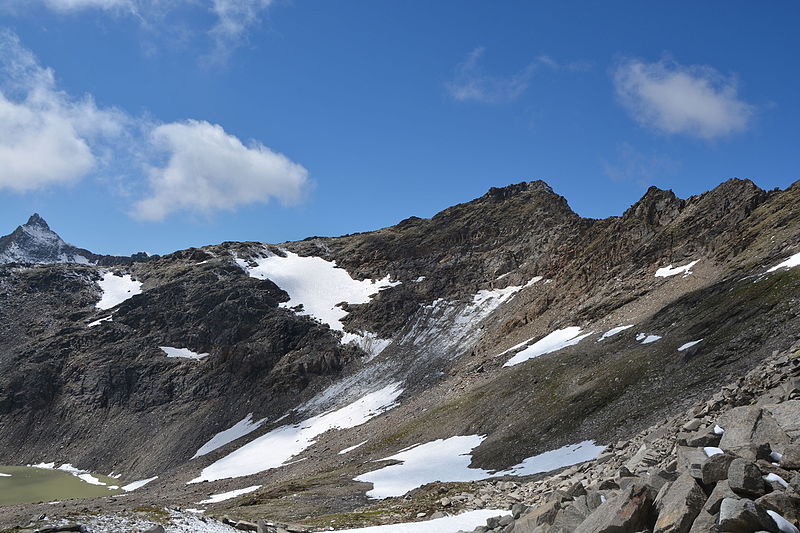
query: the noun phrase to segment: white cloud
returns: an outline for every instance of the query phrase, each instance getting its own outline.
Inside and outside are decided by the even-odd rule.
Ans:
[[[0,64],[2,68],[0,90],[0,189],[8,189],[19,192],[33,190],[51,185],[75,182],[93,170],[97,164],[95,147],[100,147],[102,137],[112,137],[121,134],[124,117],[116,111],[99,109],[90,97],[77,100],[56,89],[53,72],[40,66],[33,55],[21,46],[15,34],[8,32],[0,32]]]
[[[308,184],[308,173],[305,168],[256,141],[246,145],[218,125],[196,120],[161,124],[130,116],[118,110],[99,108],[89,96],[77,100],[57,88],[53,71],[40,66],[32,53],[23,47],[14,33],[0,31],[0,189],[23,192],[76,182],[89,175],[97,176],[101,169],[107,174],[124,167],[127,171],[126,190],[138,189],[137,182],[148,181],[151,194],[133,205],[133,215],[146,220],[161,220],[175,211],[194,211],[206,213],[276,199],[286,205],[301,200]],[[137,177],[136,169],[143,170]]]
[[[651,64],[633,58],[620,62],[613,75],[617,96],[633,118],[643,125],[671,134],[685,134],[706,139],[711,139],[726,136],[746,129],[755,111],[755,107],[739,99],[735,78],[724,76],[709,66],[684,66],[667,59]]]
[[[172,212],[185,210],[205,212],[234,209],[238,206],[267,201],[274,197],[287,205],[300,200],[308,180],[308,173],[306,169],[259,143],[246,146],[237,138],[225,132],[221,126],[202,121],[190,121],[160,125],[152,131],[151,140],[155,148],[168,154],[166,165],[149,169],[152,195],[135,204],[134,215],[145,220],[162,220]]]

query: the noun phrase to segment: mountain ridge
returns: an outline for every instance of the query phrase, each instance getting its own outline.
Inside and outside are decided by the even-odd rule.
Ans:
[[[765,273],[800,248],[800,186],[766,193],[747,180],[729,180],[711,191],[682,200],[669,191],[651,189],[620,217],[583,219],[544,183],[534,182],[493,189],[477,199],[447,209],[429,219],[411,219],[371,232],[277,244],[226,242],[114,267],[68,264],[0,267],[0,461],[11,463],[68,462],[86,470],[123,472],[125,481],[159,476],[159,480],[128,497],[144,503],[155,494],[182,506],[246,484],[265,486],[255,497],[261,509],[285,520],[354,510],[366,504],[364,483],[352,481],[375,462],[411,445],[458,436],[485,435],[470,455],[473,466],[501,471],[539,453],[586,440],[608,443],[632,434],[698,399],[712,383],[752,368],[765,356],[793,345],[800,323],[793,306],[800,294],[800,272],[789,268]],[[358,427],[321,434],[293,463],[243,477],[186,486],[200,471],[249,442],[394,384],[403,388],[395,406]],[[343,298],[342,330],[290,306],[315,279],[301,276],[320,271],[345,271],[352,282],[387,280],[367,301]],[[591,336],[509,368],[504,363],[553,333],[571,328]],[[193,460],[194,453],[215,434],[250,416],[269,421],[249,435]],[[105,275],[140,282],[142,291],[109,310],[96,308]],[[283,483],[305,484],[330,471],[295,498],[269,497]],[[162,345],[208,355],[201,360],[168,359]],[[599,342],[600,334],[630,323],[636,327]],[[335,452],[367,439],[371,442],[343,456]],[[700,338],[707,340],[683,353],[677,347]],[[638,334],[660,338],[642,345]],[[664,278],[657,272],[685,266]],[[347,334],[370,342],[347,343]]]

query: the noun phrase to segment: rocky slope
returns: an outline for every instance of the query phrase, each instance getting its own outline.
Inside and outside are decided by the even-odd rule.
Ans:
[[[370,507],[369,490],[389,494],[373,472],[395,461],[375,463],[414,445],[461,444],[447,457],[468,457],[468,463],[428,481],[466,482],[494,475],[542,475],[530,467],[542,453],[592,441],[606,446],[686,410],[719,385],[755,368],[774,352],[787,350],[797,341],[800,270],[777,266],[800,251],[800,184],[766,193],[747,180],[729,180],[710,192],[684,200],[654,187],[621,216],[602,220],[582,219],[542,181],[500,188],[427,219],[412,218],[375,232],[270,245],[259,243],[224,243],[115,267],[67,264],[0,267],[0,463],[19,464],[56,461],[94,472],[122,472],[122,482],[159,477],[118,501],[101,503],[108,510],[153,503],[195,506],[209,495],[259,485],[255,493],[203,507],[216,514],[233,507],[243,519],[269,518],[312,525],[369,523],[381,517],[359,511]],[[101,310],[109,282],[135,285],[142,292]],[[268,452],[278,436],[296,431],[302,446],[286,445],[287,458]],[[16,524],[28,507],[3,508],[0,518]],[[251,432],[225,442],[219,433],[239,426]],[[208,453],[196,455],[213,437],[223,444]],[[170,357],[161,347],[186,350],[191,357]]]

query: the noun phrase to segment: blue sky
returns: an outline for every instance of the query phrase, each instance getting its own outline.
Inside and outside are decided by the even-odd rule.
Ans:
[[[448,206],[480,196],[490,187],[543,178],[583,217],[618,215],[653,185],[672,189],[681,197],[698,194],[731,177],[749,177],[763,188],[786,187],[800,175],[800,66],[798,62],[800,10],[796,2],[574,2],[239,0],[0,0],[0,234],[7,233],[36,210],[68,241],[101,253],[127,254],[141,250],[157,253],[229,240],[280,241],[377,229],[412,215],[427,217]]]

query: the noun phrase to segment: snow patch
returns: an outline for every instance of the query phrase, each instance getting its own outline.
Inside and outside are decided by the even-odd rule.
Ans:
[[[783,268],[792,268],[800,265],[800,253],[796,253],[784,261],[768,269],[765,273],[770,273]]]
[[[12,477],[12,475],[4,473],[1,473],[0,471],[0,477]]]
[[[251,259],[257,266],[251,266],[249,262],[235,257],[236,263],[252,277],[259,279],[269,279],[290,295],[289,302],[280,303],[281,307],[292,309],[302,305],[302,309],[295,311],[301,315],[310,316],[329,326],[333,330],[343,332],[342,343],[347,344],[353,342],[367,352],[372,358],[378,355],[391,341],[379,338],[371,332],[344,333],[342,320],[348,313],[339,305],[344,302],[351,304],[361,304],[368,303],[374,295],[380,291],[399,285],[400,281],[391,282],[389,275],[379,280],[354,280],[345,269],[336,266],[335,261],[328,261],[316,256],[301,256],[285,250],[286,258],[270,253],[265,257]]]
[[[65,463],[56,468],[54,462],[46,463],[37,463],[39,464],[27,465],[31,467],[50,470],[59,470],[70,474],[89,484],[100,486],[108,486],[107,484],[101,481],[95,476],[84,470],[79,469],[68,463]],[[116,486],[109,486],[109,489],[116,489]]]
[[[141,289],[142,283],[132,279],[131,274],[126,274],[119,276],[111,272],[105,272],[102,278],[98,283],[102,292],[101,298],[96,305],[97,309],[106,310],[115,307],[126,300],[136,295],[141,294]]]
[[[367,492],[369,498],[384,498],[403,495],[409,491],[435,481],[450,482],[476,481],[496,476],[512,475],[519,476],[551,471],[560,468],[594,459],[605,447],[595,445],[593,441],[587,441],[553,450],[525,459],[521,463],[501,472],[494,472],[468,466],[472,463],[471,451],[482,443],[486,436],[470,435],[440,439],[412,447],[384,459],[402,462],[357,476],[354,480],[372,483],[374,488]]]
[[[250,493],[255,491],[262,487],[259,485],[254,485],[249,487],[244,488],[230,491],[213,495],[211,495],[208,499],[198,502],[200,504],[209,504],[216,503],[230,499],[234,498],[241,495]]]
[[[724,452],[723,450],[717,447],[704,447],[703,449],[706,455],[709,457],[720,454],[723,454]]]
[[[596,341],[599,342],[605,339],[613,336],[617,334],[630,328],[634,327],[634,323],[630,325],[618,326],[607,331]]]
[[[677,349],[679,352],[684,351],[696,345],[701,342],[702,342],[703,339],[698,339],[700,340],[692,341],[688,342],[682,345]]]
[[[121,489],[127,492],[133,491],[140,488],[157,479],[158,479],[158,475],[153,477],[133,482],[129,484],[122,486]]]
[[[782,516],[776,512],[771,510],[766,510],[767,514],[772,518],[781,533],[800,533],[799,529]]]
[[[87,327],[94,327],[104,322],[109,322],[113,321],[113,315],[109,315],[109,316],[99,319],[88,324],[87,323]]]
[[[267,419],[266,417],[253,422],[253,413],[249,413],[245,418],[226,430],[220,432],[215,435],[201,447],[197,451],[192,457],[192,459],[199,457],[217,449],[254,431],[260,427]]]
[[[692,274],[690,270],[693,266],[699,262],[699,260],[696,260],[682,266],[674,267],[671,264],[667,267],[663,267],[656,270],[655,277],[668,277],[683,273],[685,277],[686,276]]]
[[[338,452],[339,456],[340,455],[346,454],[358,448],[364,444],[368,442],[368,440],[364,440],[364,441],[359,443],[355,445],[344,449]]]
[[[784,488],[789,488],[789,483],[785,481],[782,477],[774,473],[770,473],[762,477],[766,482],[774,482],[780,484]]]
[[[720,427],[721,426],[715,424],[714,428],[713,429],[713,433],[717,435],[723,435],[724,433],[724,429]]]
[[[207,353],[200,354],[192,351],[187,348],[179,348],[164,346],[158,347],[165,353],[168,358],[184,358],[196,360],[199,360],[210,355]]]
[[[649,344],[658,341],[663,337],[656,335],[648,335],[644,333],[639,333],[636,338],[636,340],[641,342],[641,344]]]
[[[373,526],[362,528],[342,530],[336,530],[335,533],[455,533],[459,531],[471,531],[478,526],[484,525],[488,518],[510,514],[509,510],[489,509],[482,509],[465,512],[461,514],[423,521]]]
[[[379,390],[372,392],[353,402],[339,409],[314,416],[298,424],[279,427],[248,443],[203,469],[199,476],[188,483],[193,483],[245,476],[285,465],[291,459],[316,442],[318,436],[332,429],[345,429],[361,425],[376,416],[398,405],[397,399],[403,391],[399,383],[393,383]]]
[[[252,277],[260,279],[269,279],[289,294],[290,300],[280,305],[290,309],[302,305],[302,309],[299,314],[313,317],[337,331],[343,331],[343,325],[341,321],[348,313],[337,304],[344,302],[351,304],[366,304],[377,292],[400,284],[399,280],[393,283],[388,275],[380,280],[354,280],[345,269],[336,266],[335,261],[328,261],[316,256],[301,256],[285,250],[286,258],[271,253],[265,257],[251,259],[257,266],[250,266],[247,261],[237,258],[236,263]]]
[[[552,332],[543,338],[518,353],[506,362],[503,366],[508,367],[516,365],[528,360],[545,354],[554,352],[566,347],[571,346],[576,344],[593,333],[592,331],[582,334],[582,328],[575,326],[560,329]]]

